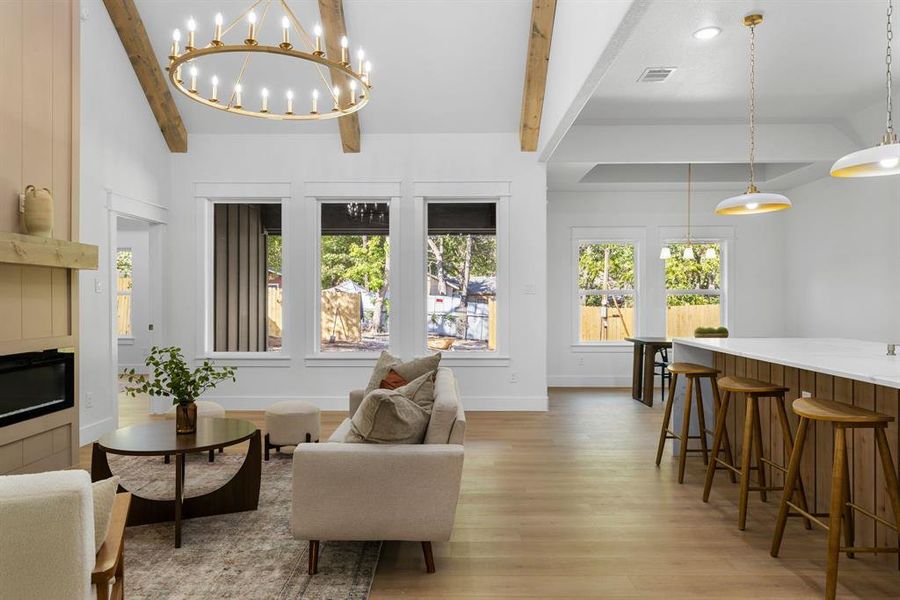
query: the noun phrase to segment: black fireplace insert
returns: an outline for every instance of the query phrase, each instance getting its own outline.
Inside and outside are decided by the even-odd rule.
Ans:
[[[74,354],[55,350],[48,351],[0,356],[0,427],[23,421],[74,406]]]

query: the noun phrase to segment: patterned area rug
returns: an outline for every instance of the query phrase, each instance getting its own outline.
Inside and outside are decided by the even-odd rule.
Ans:
[[[311,578],[307,575],[308,543],[292,537],[289,527],[291,500],[291,456],[276,453],[268,463],[263,462],[259,510],[186,520],[182,523],[182,548],[174,549],[174,526],[172,522],[132,527],[126,530],[125,596],[131,600],[196,600],[233,598],[252,599],[364,600],[368,596],[380,553],[380,542],[323,542],[320,549],[319,573]],[[120,476],[125,487],[146,497],[163,498],[174,496],[174,464],[165,465],[160,457],[130,457],[109,455],[112,473]],[[216,455],[215,463],[207,463],[207,454],[187,456],[185,491],[188,496],[198,495],[217,488],[235,473],[244,459],[243,455]]]

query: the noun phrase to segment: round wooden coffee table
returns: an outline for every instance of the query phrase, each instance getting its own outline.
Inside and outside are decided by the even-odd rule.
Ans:
[[[141,497],[134,493],[127,525],[137,525],[175,520],[175,547],[181,547],[181,519],[192,518],[257,509],[260,489],[261,465],[261,439],[259,430],[251,421],[229,418],[197,418],[197,432],[190,434],[176,434],[175,422],[171,420],[149,422],[122,428],[104,435],[93,445],[91,474],[93,482],[112,477],[106,453],[136,456],[160,456],[175,455],[175,497],[171,500],[156,500]],[[184,498],[185,455],[235,445],[248,440],[250,444],[245,460],[234,477],[215,491],[200,496]]]

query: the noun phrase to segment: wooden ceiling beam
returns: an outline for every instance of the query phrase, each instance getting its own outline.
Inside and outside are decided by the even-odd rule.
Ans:
[[[143,23],[133,0],[103,0],[106,8],[127,54],[164,138],[171,152],[187,153],[187,132],[171,93],[167,80],[159,64]]]
[[[341,55],[340,39],[347,34],[342,0],[319,0],[319,8],[325,41],[326,56],[339,59]],[[343,153],[360,153],[360,129],[358,113],[353,113],[337,119],[339,127]],[[331,70],[331,84],[340,87],[340,100],[343,107],[349,106],[350,93],[349,88],[349,77],[335,70]],[[328,110],[327,106],[323,109]]]
[[[533,0],[532,15],[525,74],[520,125],[520,143],[522,151],[532,152],[537,150],[550,54],[551,43],[557,0]]]

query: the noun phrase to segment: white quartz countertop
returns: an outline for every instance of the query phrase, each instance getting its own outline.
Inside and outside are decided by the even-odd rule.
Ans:
[[[900,389],[900,356],[887,356],[887,344],[848,339],[818,338],[677,338],[673,340],[674,354],[677,361],[677,346],[681,344],[689,346],[807,370]]]

